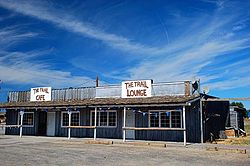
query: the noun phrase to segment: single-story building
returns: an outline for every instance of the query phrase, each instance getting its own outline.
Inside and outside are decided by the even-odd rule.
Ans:
[[[245,108],[241,108],[237,106],[230,106],[230,110],[228,118],[229,123],[227,127],[228,131],[229,130],[231,129],[231,133],[228,134],[232,134],[228,136],[236,137],[235,136],[239,137],[240,135],[244,135],[247,133],[244,130],[244,115],[246,110]]]
[[[198,143],[210,140],[211,133],[218,138],[220,130],[225,130],[225,123],[229,108],[229,101],[206,101],[206,99],[214,97],[199,93],[199,80],[193,83],[190,81],[155,83],[151,80],[138,80],[136,81],[125,81],[120,85],[56,89],[51,89],[51,87],[43,87],[33,88],[29,91],[15,91],[9,92],[8,98],[8,102],[0,104],[0,108],[6,109],[6,125],[9,126],[6,130],[6,134],[11,135],[35,135],[50,136],[95,138],[104,138],[140,140],[170,141],[179,142],[193,142]]]

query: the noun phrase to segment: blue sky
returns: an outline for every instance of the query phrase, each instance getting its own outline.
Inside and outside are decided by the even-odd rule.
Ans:
[[[11,90],[28,90],[32,87],[41,86],[50,86],[54,88],[86,86],[95,86],[95,76],[100,76],[102,84],[119,84],[123,80],[152,79],[157,82],[201,79],[202,86],[210,89],[209,94],[221,97],[249,97],[250,91],[250,27],[250,1],[204,0],[169,1],[165,0],[159,1],[136,0],[126,1],[94,0],[84,1],[80,0],[62,1],[49,0],[45,1],[16,1],[0,0],[0,57],[1,101],[6,100],[6,93]],[[250,109],[250,102],[243,103]]]

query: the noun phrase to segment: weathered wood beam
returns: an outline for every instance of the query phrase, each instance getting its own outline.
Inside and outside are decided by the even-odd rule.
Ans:
[[[182,128],[166,128],[160,127],[162,128],[152,127],[145,127],[147,128],[139,127],[124,127],[121,129],[126,130],[166,130],[179,131],[183,131],[186,129]]]
[[[66,126],[66,128],[80,128],[91,129],[95,129],[97,127],[93,126]]]
[[[0,127],[14,128],[20,128],[22,126],[20,125],[0,125]]]
[[[233,100],[244,101],[250,101],[250,97],[245,97],[247,98],[214,98],[202,99],[202,101],[229,101]]]

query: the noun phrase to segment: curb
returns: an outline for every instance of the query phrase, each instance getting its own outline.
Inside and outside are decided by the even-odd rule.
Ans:
[[[213,147],[206,147],[206,150],[209,151],[221,151],[234,153],[245,154],[247,153],[247,150],[245,149],[237,149],[239,148],[235,149],[229,148]]]
[[[89,140],[84,143],[86,144],[98,144],[109,145],[113,144],[113,141],[109,141],[99,140]]]

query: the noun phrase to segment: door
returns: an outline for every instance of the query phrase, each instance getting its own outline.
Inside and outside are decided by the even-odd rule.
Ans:
[[[134,114],[133,110],[127,110],[126,113],[126,127],[135,127],[135,112]],[[135,139],[135,131],[133,130],[126,130],[126,139]]]
[[[55,136],[55,114],[57,113],[53,112],[47,112],[47,136]]]
[[[47,127],[46,128],[47,124],[47,112],[43,111],[40,111],[38,114],[38,134],[36,134],[40,136],[44,136],[46,135],[46,131]]]

